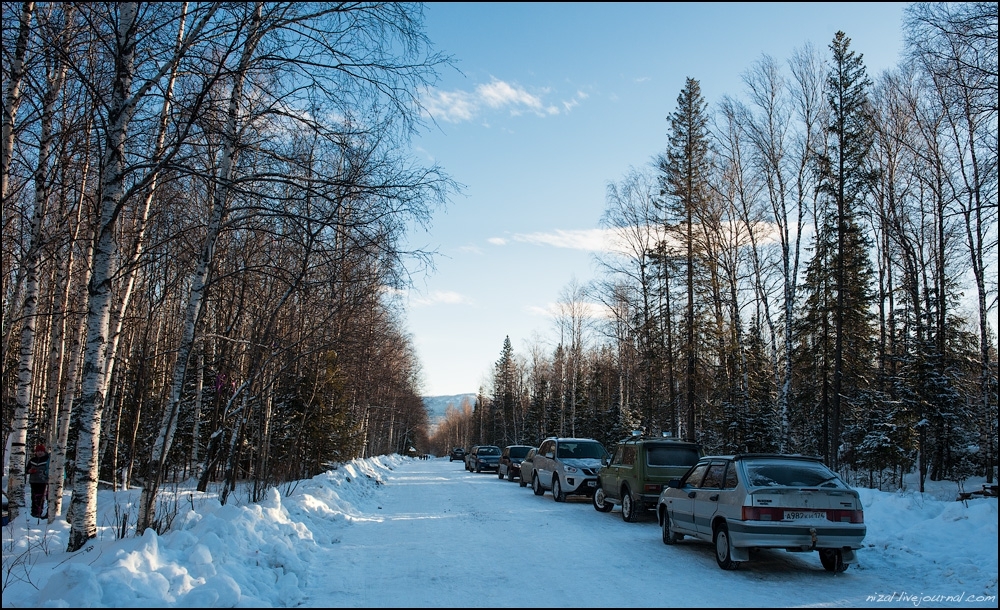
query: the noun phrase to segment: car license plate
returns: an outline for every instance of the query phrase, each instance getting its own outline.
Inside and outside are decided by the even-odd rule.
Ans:
[[[595,487],[596,485],[596,481],[592,480],[589,480],[586,482],[588,487]]]
[[[784,513],[784,520],[826,520],[827,515],[825,511],[786,511]]]

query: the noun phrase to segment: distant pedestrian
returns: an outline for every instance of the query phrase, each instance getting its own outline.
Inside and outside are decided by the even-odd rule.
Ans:
[[[40,519],[45,516],[45,504],[49,474],[49,455],[44,445],[40,443],[35,446],[34,456],[29,460],[28,465],[29,482],[31,490],[31,516]]]

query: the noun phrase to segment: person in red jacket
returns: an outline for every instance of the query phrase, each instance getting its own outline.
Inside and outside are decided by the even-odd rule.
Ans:
[[[34,456],[29,460],[27,469],[31,491],[31,516],[39,519],[45,517],[45,504],[49,474],[49,455],[44,445],[40,443],[35,446]]]

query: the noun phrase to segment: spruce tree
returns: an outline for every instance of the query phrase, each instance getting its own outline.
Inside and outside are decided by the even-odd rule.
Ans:
[[[847,406],[868,384],[868,374],[872,365],[873,331],[871,312],[873,272],[869,255],[870,244],[861,224],[861,210],[873,180],[867,161],[874,134],[867,92],[871,84],[860,55],[850,50],[850,38],[838,30],[830,46],[832,57],[827,83],[827,98],[830,114],[825,130],[825,148],[816,158],[819,175],[820,209],[814,256],[806,271],[806,299],[799,346],[811,354],[800,354],[804,383],[821,383],[817,397],[822,416],[818,447],[832,468],[839,468],[842,431],[851,414]]]
[[[664,226],[682,243],[687,300],[683,324],[683,351],[686,365],[684,374],[685,384],[686,430],[684,436],[689,441],[695,440],[697,346],[696,341],[696,280],[702,257],[702,248],[698,242],[695,227],[701,211],[705,209],[710,195],[709,183],[710,165],[709,114],[697,80],[689,78],[677,99],[677,109],[669,116],[670,130],[667,152],[660,159],[662,207],[665,213]]]

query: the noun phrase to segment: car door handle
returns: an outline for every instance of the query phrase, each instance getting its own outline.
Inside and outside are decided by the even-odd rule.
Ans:
[[[693,491],[688,493],[688,497],[692,499],[694,499],[696,496],[696,492]]]
[[[718,501],[719,497],[719,494],[713,494],[708,498],[712,501]]]

